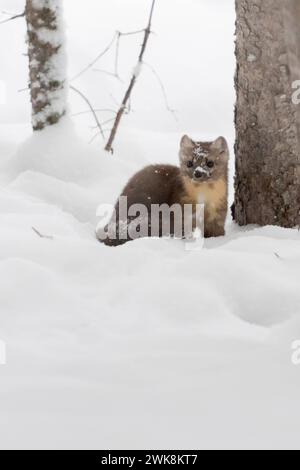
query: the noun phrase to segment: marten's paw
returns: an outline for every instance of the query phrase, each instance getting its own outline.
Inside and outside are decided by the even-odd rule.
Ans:
[[[225,231],[224,227],[218,227],[220,228],[214,227],[214,229],[205,229],[205,233],[204,237],[207,238],[216,238],[225,236]]]
[[[102,240],[100,239],[98,239],[100,243],[102,243],[107,246],[110,247],[116,247],[121,246],[125,244],[131,240],[127,240],[113,239],[107,238]]]

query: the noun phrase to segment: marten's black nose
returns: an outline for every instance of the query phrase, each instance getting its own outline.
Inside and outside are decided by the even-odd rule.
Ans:
[[[199,179],[201,178],[203,174],[200,170],[196,170],[194,173],[195,178]]]

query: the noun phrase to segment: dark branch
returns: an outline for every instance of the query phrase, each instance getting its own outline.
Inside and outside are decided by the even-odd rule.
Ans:
[[[144,31],[144,39],[141,48],[136,69],[133,74],[128,88],[123,99],[121,106],[117,114],[114,125],[110,134],[110,136],[106,145],[105,150],[112,153],[113,148],[112,148],[119,126],[128,104],[130,102],[131,94],[136,82],[138,76],[139,70],[143,63],[143,59],[151,32],[152,21],[155,4],[157,0],[152,0],[152,4],[147,27]]]
[[[55,238],[52,236],[45,235],[40,232],[34,227],[32,227],[33,232],[40,238],[45,239],[52,240]]]

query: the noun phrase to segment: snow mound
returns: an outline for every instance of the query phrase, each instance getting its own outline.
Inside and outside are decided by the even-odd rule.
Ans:
[[[91,448],[164,448],[277,446],[284,447],[295,445],[300,414],[297,392],[300,384],[299,370],[291,365],[291,343],[300,337],[300,293],[299,289],[300,261],[299,231],[269,227],[240,230],[228,221],[227,237],[207,241],[201,252],[188,252],[182,240],[140,240],[115,249],[99,244],[94,235],[97,206],[101,203],[112,203],[128,177],[148,161],[161,161],[178,142],[178,135],[158,136],[157,140],[137,134],[134,142],[149,140],[148,155],[139,154],[140,146],[129,141],[116,158],[96,150],[80,139],[68,121],[61,125],[31,137],[5,165],[5,178],[0,197],[0,277],[1,339],[7,341],[8,365],[0,368],[2,430],[0,434],[1,447],[8,448],[20,445],[25,448]],[[159,143],[161,154],[149,151]]]

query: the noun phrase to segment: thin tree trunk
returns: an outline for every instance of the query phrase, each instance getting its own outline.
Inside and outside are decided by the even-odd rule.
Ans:
[[[300,17],[299,0],[236,0],[237,22],[237,40],[236,51],[237,61],[236,84],[237,98],[235,122],[236,126],[236,144],[235,219],[239,224],[278,225],[284,227],[294,227],[299,224],[300,206],[300,107],[292,104],[292,82],[300,79],[300,35],[299,31]]]
[[[46,126],[58,123],[60,119],[66,112],[66,99],[67,91],[63,25],[62,18],[62,0],[26,0],[26,16],[27,26],[30,81],[30,85],[32,109],[32,124],[34,130],[43,130]]]

